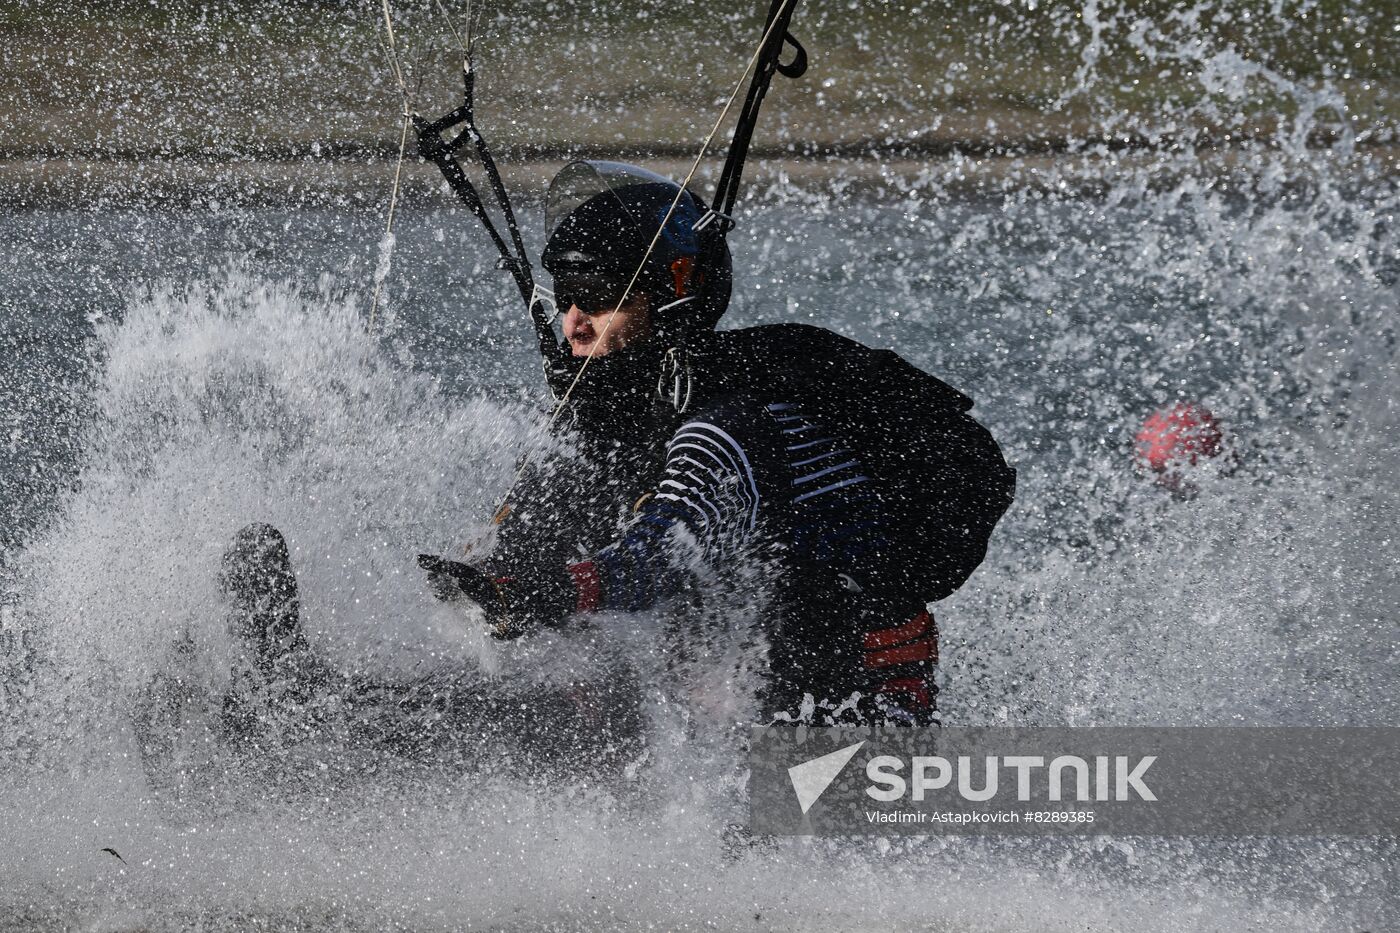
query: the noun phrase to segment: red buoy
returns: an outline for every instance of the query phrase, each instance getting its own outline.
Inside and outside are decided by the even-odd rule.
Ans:
[[[1210,410],[1198,403],[1180,402],[1150,415],[1136,435],[1135,455],[1139,465],[1159,475],[1159,481],[1178,481],[1183,470],[1197,465],[1201,460],[1214,459],[1224,451],[1224,438],[1219,422]]]

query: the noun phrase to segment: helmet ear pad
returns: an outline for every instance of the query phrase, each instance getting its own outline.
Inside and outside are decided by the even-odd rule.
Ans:
[[[675,297],[680,298],[689,297],[695,287],[702,284],[695,275],[696,264],[694,258],[687,256],[683,256],[673,260],[670,264]]]

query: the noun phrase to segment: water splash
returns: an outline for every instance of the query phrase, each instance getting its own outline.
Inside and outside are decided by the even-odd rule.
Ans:
[[[458,269],[413,278],[425,251],[408,224],[374,279],[435,296],[440,317],[404,320],[382,341],[367,339],[354,306],[325,288],[301,290],[241,272],[150,293],[99,321],[93,411],[75,484],[14,559],[17,590],[4,621],[36,663],[6,671],[4,849],[5,905],[35,904],[34,924],[173,927],[261,922],[314,926],[772,927],[932,929],[1310,929],[1394,923],[1394,841],[924,840],[799,842],[737,853],[723,841],[725,823],[743,817],[728,728],[746,709],[726,681],[752,661],[731,643],[709,643],[689,667],[716,728],[664,691],[652,698],[648,756],[611,785],[429,767],[335,746],[283,770],[235,772],[216,799],[178,813],[152,791],[132,745],[129,705],[183,634],[194,640],[200,686],[216,695],[229,664],[212,572],[229,533],[253,517],[274,521],[290,536],[314,641],[343,668],[417,674],[426,666],[548,677],[534,662],[567,648],[583,670],[613,660],[586,642],[540,642],[515,656],[486,643],[472,619],[430,602],[410,561],[415,550],[449,551],[474,532],[522,446],[541,442],[524,411],[443,391],[423,357],[400,352],[413,328],[433,336],[434,361],[481,347],[523,361],[520,320],[496,311],[500,289],[469,276],[464,322]],[[961,723],[1387,723],[1395,721],[1397,567],[1389,545],[1397,517],[1396,186],[1386,120],[1357,123],[1343,51],[1315,43],[1318,7],[1195,5],[1155,15],[1112,2],[976,9],[1000,17],[957,63],[912,69],[870,104],[891,139],[957,126],[956,102],[993,68],[1032,69],[1046,59],[1004,52],[1048,45],[1071,62],[1030,90],[1075,130],[1047,147],[1003,113],[965,118],[1012,141],[877,174],[884,200],[858,201],[859,173],[836,174],[823,191],[780,182],[738,233],[739,323],[809,316],[876,344],[890,344],[972,394],[1020,468],[1021,493],[984,569],[940,609],[944,719]],[[1242,450],[1237,470],[1196,475],[1197,497],[1182,502],[1130,470],[1129,442],[1142,416],[1178,397],[1209,402]],[[665,656],[653,619],[610,619],[628,660],[660,676]],[[851,37],[857,59],[889,40],[893,62],[911,54],[887,22],[882,34]],[[1301,42],[1320,68],[1289,68],[1256,51]],[[485,368],[462,377],[478,397],[494,380]],[[355,242],[360,257],[374,256],[374,233]],[[753,621],[734,609],[716,627]]]

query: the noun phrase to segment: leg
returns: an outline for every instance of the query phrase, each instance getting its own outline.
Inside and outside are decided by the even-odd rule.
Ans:
[[[239,531],[224,557],[220,581],[230,607],[229,632],[244,644],[252,663],[235,674],[233,687],[224,698],[223,721],[233,736],[251,740],[270,725],[283,736],[318,728],[326,712],[318,697],[339,695],[333,725],[355,743],[387,748],[415,758],[443,751],[481,749],[484,756],[498,754],[501,747],[513,748],[525,762],[583,770],[619,767],[636,754],[643,730],[636,679],[624,670],[615,681],[522,691],[507,685],[437,675],[403,683],[364,675],[347,676],[333,672],[311,652],[300,623],[298,589],[285,539],[274,526],[255,522]]]
[[[298,589],[285,539],[275,527],[264,523],[253,523],[241,529],[224,555],[220,579],[221,589],[230,602],[230,633],[239,638],[252,650],[258,667],[268,674],[286,655],[306,649],[306,641],[300,625]]]
[[[783,607],[770,630],[770,677],[764,699],[765,714],[821,724],[916,725],[936,723],[934,668],[937,662],[938,636],[936,625],[920,599],[905,592],[885,593],[867,577],[863,586],[851,574],[838,577],[840,585],[805,589],[802,600]]]
[[[310,652],[300,621],[298,589],[285,539],[274,526],[258,522],[241,528],[223,556],[220,585],[228,604],[228,632],[244,647],[249,662],[234,669],[233,683],[223,699],[223,724],[235,738],[248,738],[271,724],[300,731],[315,725],[312,699],[333,686],[334,674]]]

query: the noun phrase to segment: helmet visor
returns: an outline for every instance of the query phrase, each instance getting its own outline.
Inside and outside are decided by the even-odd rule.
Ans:
[[[626,188],[641,185],[661,184],[674,189],[678,187],[674,182],[662,176],[633,165],[608,161],[580,160],[569,163],[553,179],[546,194],[545,213],[545,228],[546,240],[552,237],[561,223],[584,204],[600,194],[613,193],[617,208],[639,225],[650,218],[635,216],[635,207],[631,207],[619,194]],[[653,218],[653,230],[656,222]]]

